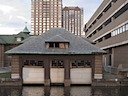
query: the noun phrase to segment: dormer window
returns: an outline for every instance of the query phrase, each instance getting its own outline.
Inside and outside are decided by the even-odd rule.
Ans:
[[[60,49],[68,48],[68,43],[63,42],[65,43],[57,42],[47,42],[47,47],[50,48],[62,48]]]
[[[59,43],[58,42],[54,42],[53,44],[53,42],[49,42],[49,48],[59,48]]]
[[[17,41],[19,42],[23,40],[22,39],[21,37],[17,37],[16,40]]]
[[[45,41],[47,49],[48,48],[54,48],[67,49],[69,45],[69,41],[65,39],[58,35],[54,36],[54,37],[50,39]]]
[[[16,37],[16,41],[19,42],[25,39],[22,37]]]

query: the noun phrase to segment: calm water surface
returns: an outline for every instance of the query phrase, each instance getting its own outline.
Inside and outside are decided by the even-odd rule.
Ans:
[[[36,86],[26,86],[22,87],[0,87],[0,96],[128,96],[128,87],[98,87],[82,86],[76,86],[68,87],[54,86],[50,87]]]

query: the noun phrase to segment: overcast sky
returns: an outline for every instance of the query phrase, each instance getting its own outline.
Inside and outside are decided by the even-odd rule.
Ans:
[[[0,0],[0,34],[16,34],[23,30],[25,25],[25,22],[28,22],[27,25],[30,31],[31,29],[31,0]],[[63,0],[63,7],[66,6],[78,6],[83,8],[84,10],[84,23],[86,23],[94,13],[99,6],[102,2],[104,0]]]

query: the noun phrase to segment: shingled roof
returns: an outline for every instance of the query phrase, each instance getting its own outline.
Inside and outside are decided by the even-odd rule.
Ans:
[[[21,42],[16,40],[17,37],[19,37],[23,39],[24,40],[32,35],[28,34],[30,33],[28,29],[27,28],[26,26],[23,31],[19,32],[18,34],[8,35],[0,35],[0,44],[18,44],[23,42],[21,40]]]
[[[64,29],[60,28],[54,28],[46,32],[39,36],[32,38],[29,40],[20,45],[19,46],[12,49],[6,52],[8,54],[86,54],[99,53],[103,53],[104,51],[95,46],[91,44],[87,41],[83,39],[80,37],[78,37]],[[65,41],[69,43],[69,47],[67,49],[63,49],[55,48],[56,49],[50,48],[46,48],[45,44],[46,44],[47,41],[54,40],[58,40],[60,39]],[[59,39],[55,39],[57,38],[55,37],[59,36]]]
[[[65,39],[61,36],[59,35],[57,35],[53,37],[48,40],[44,41],[47,42],[69,42],[69,41]]]

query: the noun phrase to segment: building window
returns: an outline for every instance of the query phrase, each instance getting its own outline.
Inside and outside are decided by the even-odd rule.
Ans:
[[[99,19],[104,15],[102,13],[96,18]]]
[[[122,33],[127,31],[128,29],[128,23],[127,23],[122,26],[118,28],[111,32],[111,36],[115,36]]]
[[[30,65],[32,66],[36,66],[36,61],[34,60],[30,60]]]
[[[74,68],[85,68],[88,67],[86,68],[91,67],[91,61],[89,60],[75,60],[71,62],[71,67]]]
[[[103,27],[102,25],[96,30],[100,31]]]
[[[66,43],[59,43],[59,48],[66,48]]]
[[[44,67],[44,62],[40,60],[41,61],[33,60],[24,60],[23,65],[24,66],[39,66]]]
[[[111,2],[104,10],[103,12],[107,12],[111,7]]]
[[[114,1],[114,3],[118,0],[112,0],[113,3]]]
[[[128,29],[128,23],[124,26],[126,26],[126,32]]]
[[[103,38],[107,39],[111,38],[111,33],[110,33],[104,36],[106,37]]]
[[[55,59],[57,60],[52,60],[52,66],[50,67],[55,68],[64,68],[64,61],[63,60],[59,60]]]
[[[44,62],[42,61],[38,61],[37,66],[44,66]]]
[[[125,6],[121,8],[118,12],[113,15],[113,16],[115,19],[125,12],[126,11],[128,10],[128,6],[127,8],[128,4],[125,5]]]
[[[94,25],[96,23],[96,19],[92,24]]]
[[[67,43],[54,42],[49,42],[49,48],[61,48],[62,49],[66,48]]]
[[[54,43],[49,43],[49,48],[54,48]]]
[[[54,45],[55,48],[59,48],[59,43],[57,42],[55,42]]]
[[[96,29],[93,33],[94,36],[96,33]]]
[[[99,41],[97,42],[102,42],[103,40],[103,38],[101,38],[97,40]]]
[[[59,43],[57,42],[50,42],[49,44],[49,48],[59,48]]]
[[[29,60],[25,60],[24,62],[24,66],[27,65],[29,65]]]
[[[111,19],[110,17],[104,24],[104,26],[106,26],[113,21]]]
[[[18,42],[22,41],[22,38],[21,37],[17,37],[16,39]]]

